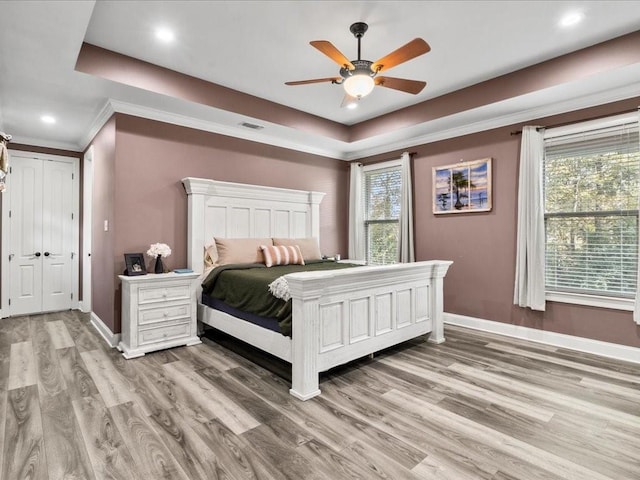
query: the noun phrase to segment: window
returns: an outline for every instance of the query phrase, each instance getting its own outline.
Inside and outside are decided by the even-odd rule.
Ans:
[[[388,264],[397,262],[402,185],[401,168],[399,162],[395,162],[393,166],[382,167],[374,165],[364,168],[363,190],[364,196],[364,219],[366,258],[368,264]]]
[[[545,274],[547,291],[578,294],[630,298],[634,296],[636,291],[638,256],[638,228],[640,152],[637,117],[628,116],[587,123],[586,127],[549,129],[545,135],[544,185],[546,252]]]

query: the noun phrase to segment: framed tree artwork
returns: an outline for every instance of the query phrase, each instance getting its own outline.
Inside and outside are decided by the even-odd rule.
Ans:
[[[492,211],[492,187],[491,158],[477,160],[459,163],[452,165],[433,167],[433,214],[471,213]]]

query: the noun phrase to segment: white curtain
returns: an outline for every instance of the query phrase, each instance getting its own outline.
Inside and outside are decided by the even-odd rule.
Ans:
[[[362,164],[355,162],[351,163],[350,170],[349,228],[348,251],[348,258],[352,260],[365,260],[365,256],[364,227],[363,223],[364,215],[362,182],[363,176],[363,171]]]
[[[522,131],[518,196],[517,242],[515,285],[514,294],[514,303],[522,307],[528,307],[534,310],[545,311],[545,243],[544,220],[543,185],[544,134],[534,126],[525,126]]]
[[[637,286],[635,301],[633,313],[633,318],[636,324],[640,325],[640,258],[638,262]],[[638,125],[640,129],[640,109],[638,115]],[[639,232],[639,241],[640,239],[640,230]],[[640,191],[639,194],[640,196]]]
[[[401,174],[402,188],[399,227],[398,261],[402,263],[415,262],[413,228],[412,188],[410,156],[408,152],[404,152],[401,157]]]

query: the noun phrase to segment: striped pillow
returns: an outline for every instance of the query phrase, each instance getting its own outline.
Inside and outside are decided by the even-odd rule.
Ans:
[[[264,258],[264,262],[267,267],[292,264],[305,265],[304,260],[300,249],[298,245],[284,246],[272,246],[260,245]]]

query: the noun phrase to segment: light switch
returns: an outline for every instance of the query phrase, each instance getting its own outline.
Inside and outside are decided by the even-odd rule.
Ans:
[[[108,220],[104,220],[104,230],[106,233],[109,229],[109,224]]]

